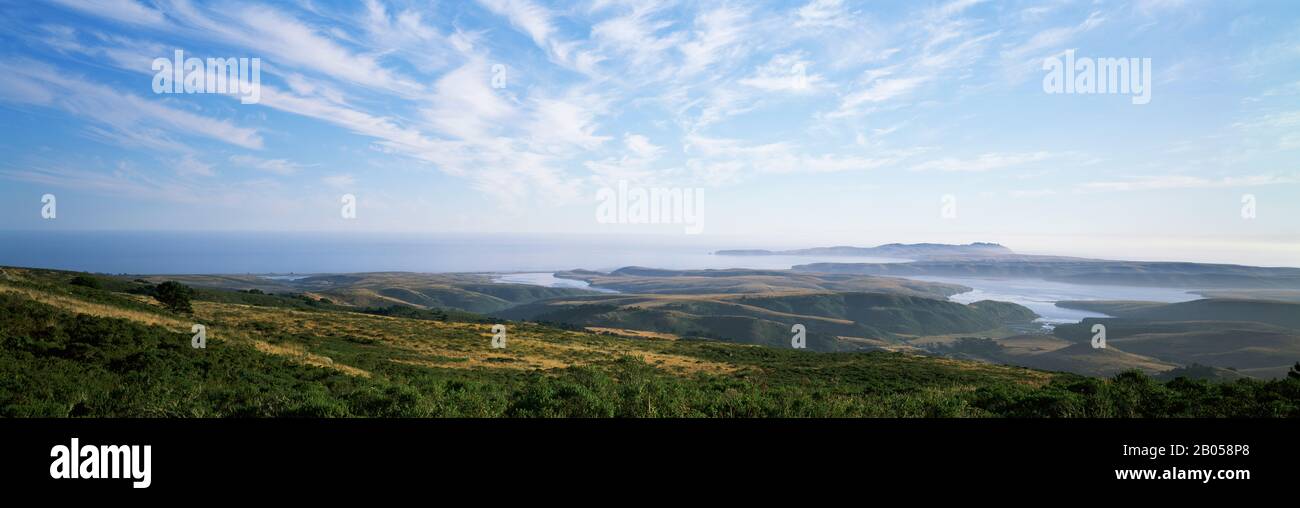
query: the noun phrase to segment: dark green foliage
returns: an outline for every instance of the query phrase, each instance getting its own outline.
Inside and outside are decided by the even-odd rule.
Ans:
[[[1300,417],[1300,380],[1294,379],[1267,381],[1244,379],[1229,383],[1213,383],[1209,381],[1180,378],[1163,384],[1137,370],[1119,374],[1109,381],[1094,378],[1064,377],[1036,390],[1009,390],[1004,387],[979,389],[974,403],[995,413],[1016,417],[1291,417]]]
[[[1003,353],[1004,348],[993,339],[972,337],[961,337],[947,344],[932,344],[928,349],[940,354],[954,356],[962,354],[966,354],[989,358],[996,358]]]
[[[902,335],[927,335],[982,332],[1008,324],[1029,322],[1038,316],[1024,306],[1004,302],[982,301],[967,305],[935,299],[883,293],[840,292],[785,295],[758,295],[729,300],[693,299],[667,302],[650,308],[604,303],[600,299],[626,299],[626,296],[605,296],[559,303],[545,301],[517,306],[493,314],[504,318],[577,325],[661,331],[686,336],[708,337],[731,342],[777,346],[789,345],[792,325],[817,319],[817,326],[809,328],[806,347],[815,351],[858,351],[862,346],[837,340],[835,336],[886,338]]]
[[[373,307],[361,309],[361,313],[422,320],[479,323],[496,322],[486,317],[468,312],[451,309],[423,309],[402,305],[394,305],[386,307]]]
[[[101,289],[102,285],[97,279],[92,276],[86,275],[76,275],[68,284],[95,289]]]
[[[346,310],[350,308],[333,304],[329,300],[322,299],[318,300],[306,295],[297,293],[275,294],[268,294],[256,289],[252,289],[245,291],[232,291],[220,289],[199,287],[201,288],[192,288],[192,299],[198,301],[208,301],[222,303],[230,303],[263,307],[288,308],[302,310]]]
[[[1232,381],[1243,378],[1250,377],[1239,373],[1234,369],[1228,368],[1221,368],[1204,365],[1198,363],[1194,363],[1189,365],[1176,368],[1166,372],[1161,373],[1155,376],[1156,379],[1164,381],[1174,380],[1181,377],[1194,380],[1221,381]]]
[[[191,301],[193,290],[187,286],[174,281],[167,281],[158,285],[154,290],[154,298],[156,299],[169,309],[175,312],[181,312],[188,313],[192,312]]]
[[[0,417],[823,417],[899,416],[918,417],[1295,417],[1300,416],[1300,375],[1277,381],[1242,380],[1216,383],[1182,378],[1163,383],[1138,373],[1126,373],[1109,380],[1059,374],[1051,375],[967,362],[942,361],[898,353],[820,353],[699,341],[637,342],[690,358],[729,363],[739,370],[726,374],[686,374],[669,371],[631,357],[548,371],[483,368],[432,368],[390,361],[410,352],[391,348],[383,340],[347,335],[289,335],[268,326],[265,341],[290,342],[372,373],[370,377],[351,376],[332,369],[301,365],[224,339],[221,327],[211,327],[207,349],[191,349],[189,335],[125,320],[75,314],[11,293],[0,293]],[[540,325],[512,324],[550,340],[638,340],[579,336]],[[86,296],[124,306],[134,302],[102,290],[74,287]],[[295,301],[289,298],[229,292],[247,297]],[[432,361],[453,364],[464,359],[434,357]],[[416,319],[437,316],[437,310],[411,315]],[[1039,388],[1023,382],[1031,378],[1046,381]],[[338,311],[319,307],[322,320]]]

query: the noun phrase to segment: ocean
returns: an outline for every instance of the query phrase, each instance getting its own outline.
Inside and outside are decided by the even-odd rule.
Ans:
[[[796,264],[815,262],[901,262],[907,260],[853,257],[753,256],[749,257],[713,256],[713,250],[751,248],[753,244],[719,245],[675,237],[455,234],[427,235],[407,234],[120,232],[0,231],[0,265],[72,270],[116,274],[239,274],[342,273],[394,271],[427,272],[549,272],[574,269],[606,271],[628,266],[680,269],[733,268],[786,269]]]

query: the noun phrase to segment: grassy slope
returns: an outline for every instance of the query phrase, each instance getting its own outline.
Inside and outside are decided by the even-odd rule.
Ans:
[[[1200,299],[1191,301],[1165,304],[1145,302],[1107,301],[1064,301],[1056,304],[1061,307],[1095,311],[1115,317],[1151,321],[1245,321],[1269,324],[1285,328],[1300,329],[1300,303],[1260,300],[1232,299]]]
[[[430,274],[399,272],[378,272],[360,274],[312,276],[296,280],[273,280],[251,275],[215,275],[149,276],[144,280],[155,283],[173,279],[192,286],[204,288],[244,290],[253,289],[276,294],[308,294],[325,298],[340,304],[363,307],[384,307],[394,305],[407,305],[423,308],[453,309],[477,313],[489,313],[521,304],[548,298],[600,294],[592,291],[568,288],[553,288],[522,284],[492,283],[490,276],[478,274]]]
[[[0,273],[0,416],[630,416],[1170,416],[1300,416],[1300,381],[1261,382],[1248,380],[1224,385],[1179,381],[1163,385],[1141,375],[1125,375],[1109,381],[968,362],[881,352],[824,354],[698,341],[635,339],[512,323],[506,350],[489,348],[490,324],[379,316],[303,304],[302,299],[274,297],[249,303],[223,301],[246,298],[237,294],[196,301],[194,315],[172,314],[137,293],[143,285],[111,277],[101,290],[66,284],[74,274],[6,268]],[[209,327],[208,348],[190,349],[189,326],[197,321]]]
[[[612,289],[625,293],[648,294],[720,294],[743,293],[750,294],[783,293],[799,291],[822,292],[830,291],[847,292],[876,292],[942,299],[970,289],[960,285],[861,275],[813,274],[798,273],[788,270],[719,269],[701,270],[670,270],[633,267],[626,267],[607,274],[583,270],[556,273],[557,277],[583,280],[596,287]]]
[[[1079,324],[1059,328],[1055,334],[1067,339],[1081,341],[1089,334],[1092,323],[1106,324],[1109,343],[1128,351],[1186,365],[1198,364],[1219,369],[1234,369],[1245,374],[1262,377],[1281,377],[1300,355],[1300,303],[1266,300],[1230,299],[1202,299],[1192,301],[1164,304],[1141,302],[1061,302],[1061,306],[1097,311],[1117,317],[1113,319],[1089,319]]]
[[[933,299],[894,294],[866,293],[787,292],[768,295],[610,295],[544,301],[508,309],[496,314],[511,319],[523,319],[592,326],[646,330],[712,338],[733,342],[783,347],[789,344],[792,326],[797,323],[804,324],[808,334],[808,348],[818,351],[849,351],[863,349],[861,343],[836,337],[851,337],[891,341],[903,336],[980,332],[995,329],[1009,322],[1028,322],[1037,316],[1021,306],[999,302],[979,302],[968,305]]]

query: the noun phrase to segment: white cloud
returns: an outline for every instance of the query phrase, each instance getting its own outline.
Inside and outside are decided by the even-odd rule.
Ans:
[[[1031,198],[1051,196],[1057,193],[1051,189],[1030,189],[1028,190],[1014,190],[1010,191],[1010,196],[1018,198]]]
[[[689,77],[710,68],[714,63],[737,53],[736,45],[741,41],[747,25],[747,12],[733,7],[723,6],[697,15],[694,21],[693,37],[678,47],[684,58],[682,66],[678,71],[679,77]]]
[[[843,0],[813,0],[797,10],[798,19],[794,26],[801,27],[808,27],[822,29],[829,27],[838,28],[845,28],[851,26],[851,14],[844,9]]]
[[[1187,175],[1144,176],[1115,181],[1102,181],[1085,183],[1080,186],[1083,190],[1100,191],[1134,191],[1151,190],[1247,187],[1300,183],[1300,177],[1274,173],[1234,177],[1210,178]]]
[[[512,26],[529,36],[538,47],[546,51],[552,62],[588,74],[593,73],[595,65],[600,61],[599,57],[590,52],[576,49],[579,43],[562,40],[555,35],[557,31],[553,24],[553,15],[549,9],[528,0],[479,0],[479,3],[493,13],[506,18]]]
[[[288,175],[293,174],[307,166],[285,159],[267,159],[242,155],[231,156],[230,161],[235,164],[279,175]]]
[[[198,160],[192,155],[186,155],[180,159],[172,162],[176,169],[178,174],[185,175],[210,176],[215,176],[215,172],[212,170],[213,166]]]
[[[804,58],[800,53],[777,54],[766,64],[757,68],[753,75],[740,79],[738,83],[766,91],[775,92],[809,93],[818,89],[824,83],[824,77],[820,75],[811,73],[812,63]]]
[[[105,17],[111,19],[132,24],[151,26],[159,26],[165,22],[165,17],[161,12],[133,0],[49,0],[54,3],[87,14]]]
[[[517,114],[515,106],[504,98],[503,94],[490,86],[490,69],[486,62],[475,59],[441,77],[434,86],[434,94],[430,100],[431,106],[422,113],[425,119],[437,130],[458,139],[469,140],[479,139],[501,130],[509,119]]]
[[[873,81],[866,89],[852,93],[843,98],[839,111],[848,111],[853,110],[866,103],[873,103],[886,101],[905,96],[927,82],[929,78],[921,76],[914,76],[902,78],[886,78]]]
[[[262,149],[262,139],[256,129],[239,127],[226,120],[219,120],[183,110],[172,108],[157,100],[150,100],[134,95],[123,93],[80,76],[70,76],[50,66],[38,62],[0,60],[0,74],[6,77],[0,81],[0,99],[61,109],[71,114],[83,117],[98,123],[103,132],[116,132],[126,139],[138,135],[141,129],[154,129],[149,132],[169,141],[175,135],[207,138],[250,149]]]
[[[230,16],[220,16],[214,12],[205,12],[185,2],[173,4],[169,12],[187,27],[209,38],[213,37],[252,52],[248,57],[258,57],[283,65],[296,66],[346,82],[405,95],[415,94],[423,90],[423,86],[384,67],[372,55],[360,54],[349,50],[314,28],[281,11],[265,6],[252,6],[229,10]]]
[[[356,184],[356,180],[351,174],[342,174],[338,175],[333,175],[322,178],[323,183],[328,186],[335,189],[344,190],[354,188]]]
[[[657,158],[662,151],[662,147],[655,145],[644,135],[627,133],[624,138],[625,147],[638,157],[649,159]]]
[[[851,154],[833,153],[812,154],[791,143],[781,142],[755,144],[736,139],[718,138],[690,135],[685,140],[688,154],[691,158],[687,161],[688,168],[714,184],[738,181],[749,175],[765,173],[830,173],[852,171],[863,171],[897,167],[926,149],[886,150],[875,151],[871,156]]]
[[[595,134],[597,127],[595,120],[600,99],[593,96],[576,96],[562,99],[545,98],[534,101],[527,140],[538,149],[550,152],[566,152],[571,149],[593,150],[610,138]]]
[[[671,60],[674,49],[686,39],[686,33],[669,30],[674,26],[674,22],[655,18],[664,4],[636,3],[630,12],[600,21],[592,26],[590,34],[591,39],[601,51],[609,53],[606,61],[624,63],[624,67],[638,76],[638,81],[650,82],[662,80],[672,75],[675,65]]]
[[[1055,156],[1048,152],[1038,151],[1040,152],[1016,153],[986,153],[973,158],[964,158],[947,157],[923,162],[912,166],[911,170],[918,171],[979,172],[1004,169],[1047,160]]]
[[[1044,59],[1068,49],[1065,45],[1078,36],[1099,26],[1106,21],[1100,12],[1094,11],[1087,18],[1075,25],[1055,27],[1040,31],[1024,42],[1003,50],[1001,56],[1008,76],[1014,79],[1021,79],[1042,69]]]

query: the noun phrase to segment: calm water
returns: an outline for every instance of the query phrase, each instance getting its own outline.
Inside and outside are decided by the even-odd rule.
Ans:
[[[815,262],[887,262],[904,260],[865,258],[773,256],[734,257],[710,255],[715,250],[753,247],[748,244],[714,245],[679,237],[523,236],[519,235],[392,235],[368,234],[130,232],[0,232],[0,265],[61,269],[108,273],[155,274],[294,274],[393,271],[432,272],[550,272],[575,269],[607,271],[631,265],[670,269],[737,268],[786,269],[796,264]]]
[[[556,277],[550,272],[535,272],[533,273],[518,273],[504,274],[493,277],[493,282],[506,283],[526,284],[549,287],[572,288],[585,289],[607,293],[615,293],[619,292],[611,289],[593,287],[586,281],[561,278]]]
[[[1103,314],[1079,310],[1067,309],[1055,306],[1055,302],[1070,300],[1136,300],[1172,303],[1202,298],[1183,289],[1100,285],[1084,285],[1035,279],[1000,279],[930,276],[916,276],[907,278],[927,281],[950,283],[971,287],[972,291],[951,296],[950,300],[965,304],[983,300],[992,300],[1016,303],[1029,308],[1041,316],[1038,321],[1048,325],[1077,322],[1086,317],[1108,317]]]

